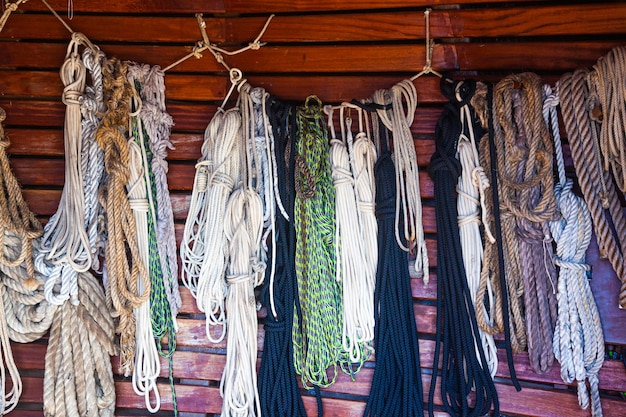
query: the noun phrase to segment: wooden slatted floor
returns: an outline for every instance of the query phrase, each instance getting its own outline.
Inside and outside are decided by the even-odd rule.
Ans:
[[[254,38],[270,13],[277,13],[262,40],[269,44],[259,50],[227,58],[228,63],[242,69],[252,85],[265,87],[269,92],[287,100],[301,100],[313,92],[330,104],[366,96],[418,72],[424,64],[424,7],[432,6],[430,33],[435,40],[433,67],[457,77],[465,76],[496,81],[511,73],[534,70],[552,84],[565,72],[590,65],[616,45],[626,44],[626,3],[583,1],[430,0],[366,0],[317,2],[301,0],[112,0],[105,2],[74,0],[75,17],[69,23],[76,31],[82,31],[109,56],[165,67],[189,52],[200,36],[194,13],[203,12],[210,41],[226,47],[241,47]],[[29,204],[44,222],[55,212],[63,184],[63,133],[64,107],[60,99],[62,88],[58,73],[70,35],[38,0],[31,0],[12,15],[0,36],[0,106],[7,110],[6,130],[11,140],[11,161]],[[188,208],[196,160],[199,156],[205,128],[230,85],[226,72],[208,53],[201,60],[192,59],[172,69],[166,76],[167,107],[175,122],[172,139],[176,147],[169,155],[169,179],[179,242]],[[419,104],[413,126],[424,204],[424,222],[432,271],[431,283],[426,287],[415,277],[412,281],[426,391],[429,385],[433,360],[436,283],[436,231],[432,182],[425,171],[434,148],[434,128],[444,101],[434,76],[416,79]],[[219,381],[225,358],[225,343],[211,344],[205,339],[203,318],[188,290],[182,289],[184,303],[179,320],[178,350],[173,359],[180,410],[191,416],[212,416],[220,412]],[[519,394],[512,388],[502,349],[496,381],[504,413],[508,416],[586,416],[590,414],[577,408],[575,389],[561,382],[558,364],[545,376],[532,372],[526,354],[515,354],[516,369],[524,387]],[[598,298],[607,341],[616,346],[626,345],[626,313],[616,310],[617,280],[592,244],[590,252],[595,274],[592,284]],[[21,408],[12,414],[27,417],[41,415],[44,340],[26,345],[14,345],[14,354],[25,378]],[[354,381],[343,374],[333,387],[323,391],[326,416],[361,416],[375,364],[372,359]],[[599,375],[605,416],[626,416],[626,404],[617,393],[626,391],[626,372],[621,361],[608,360]],[[142,399],[133,394],[129,380],[117,375],[118,416],[146,415]],[[171,415],[168,385],[162,372],[163,415]],[[309,416],[315,415],[315,399],[303,391]],[[66,0],[49,0],[53,7],[64,15]],[[259,346],[262,351],[263,329],[259,330]]]

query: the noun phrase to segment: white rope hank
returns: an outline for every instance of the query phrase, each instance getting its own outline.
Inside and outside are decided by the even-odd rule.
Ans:
[[[577,382],[579,406],[584,409],[589,408],[591,398],[592,417],[602,417],[602,411],[598,387],[598,373],[604,361],[604,339],[598,311],[587,277],[590,267],[585,262],[585,254],[591,239],[592,226],[590,213],[583,199],[575,195],[572,189],[573,181],[566,177],[556,107],[559,103],[558,98],[546,84],[543,89],[544,95],[543,116],[554,140],[559,182],[554,187],[561,218],[550,223],[551,232],[556,244],[556,256],[553,261],[559,268],[557,291],[557,319],[554,335],[553,348],[555,356],[561,366],[561,377],[565,383]],[[587,380],[589,381],[591,392],[587,390]]]
[[[418,275],[423,277],[425,283],[428,283],[428,259],[422,224],[422,211],[417,160],[413,139],[410,128],[413,122],[417,105],[417,94],[414,84],[409,80],[404,80],[394,86],[389,91],[381,90],[376,91],[373,96],[373,101],[378,104],[392,104],[392,111],[377,110],[378,117],[393,134],[394,160],[396,168],[396,187],[397,191],[396,214],[396,239],[399,246],[407,251],[416,250],[415,270]],[[399,233],[401,216],[404,220],[402,228],[408,247],[403,246]]]
[[[480,213],[485,213],[484,206],[484,190],[489,187],[489,182],[480,164],[469,105],[466,104],[460,108],[461,130],[457,145],[457,156],[463,169],[457,184],[457,204],[459,233],[466,276],[458,279],[466,279],[473,305],[477,308],[486,309],[484,302],[477,303],[476,299],[480,284],[483,254],[483,246],[480,228],[481,220]],[[474,340],[476,351],[476,356],[480,358],[478,343],[480,343],[485,356],[486,364],[493,379],[498,367],[497,348],[493,336],[479,327],[480,340]],[[486,289],[489,305],[494,306],[495,302],[493,290],[489,281]],[[487,223],[483,221],[487,238],[494,241]],[[461,97],[457,94],[457,100],[462,101]],[[485,317],[491,316],[485,310]]]

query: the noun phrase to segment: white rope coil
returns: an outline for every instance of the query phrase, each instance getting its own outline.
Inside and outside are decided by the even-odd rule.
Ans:
[[[598,373],[604,361],[604,339],[598,311],[587,277],[590,267],[585,262],[585,254],[591,239],[592,227],[590,213],[583,199],[575,195],[572,189],[573,181],[566,177],[556,107],[560,102],[549,86],[545,85],[543,113],[547,126],[553,135],[559,180],[555,187],[555,193],[561,217],[558,221],[550,222],[550,229],[557,248],[554,263],[560,268],[557,289],[557,308],[558,314],[554,335],[553,348],[555,356],[561,365],[561,377],[565,383],[577,382],[579,406],[584,409],[589,408],[591,398],[592,417],[602,417],[602,411],[598,387]],[[586,380],[590,381],[591,393],[587,389]]]
[[[462,127],[457,146],[457,156],[462,168],[457,187],[457,206],[459,231],[466,279],[473,305],[478,308],[486,309],[484,302],[477,303],[476,298],[479,289],[483,256],[483,246],[480,228],[481,220],[480,213],[485,214],[484,203],[484,190],[489,187],[489,182],[480,164],[469,105],[465,104],[460,110],[461,125]],[[498,367],[497,348],[493,336],[479,327],[480,340],[475,340],[476,350],[476,355],[480,358],[478,343],[480,343],[485,356],[486,364],[493,379]],[[489,306],[493,307],[495,303],[493,290],[489,281],[486,289]],[[491,242],[495,240],[491,234],[487,223],[483,221],[485,228],[485,234]],[[493,316],[485,311],[485,317]],[[464,133],[469,132],[469,136]]]
[[[412,250],[416,251],[415,269],[418,276],[422,276],[425,283],[428,283],[428,273],[429,264],[422,224],[422,211],[417,160],[412,134],[410,128],[413,122],[417,105],[417,94],[414,84],[409,80],[404,80],[394,86],[389,91],[381,90],[376,91],[373,96],[373,102],[383,105],[392,103],[392,110],[377,110],[377,114],[380,119],[393,134],[394,161],[396,169],[396,187],[397,191],[396,212],[396,240],[400,247],[407,251]],[[404,246],[399,234],[401,229],[409,246]],[[400,218],[403,218],[403,225],[400,229]]]

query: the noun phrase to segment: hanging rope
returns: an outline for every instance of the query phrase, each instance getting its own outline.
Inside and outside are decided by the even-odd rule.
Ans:
[[[376,365],[364,417],[387,416],[410,417],[423,415],[423,390],[422,386],[418,337],[413,306],[407,255],[397,243],[396,200],[397,190],[393,186],[396,175],[391,153],[387,144],[387,131],[381,122],[379,136],[382,149],[374,169],[376,180],[376,215],[378,222],[378,264],[374,302],[375,320],[375,335]]]
[[[293,219],[295,194],[294,177],[295,141],[293,141],[295,125],[293,107],[270,98],[268,111],[273,132],[277,178],[280,199],[284,204],[286,216],[276,215],[276,232],[269,248],[275,255],[276,267],[275,280],[267,279],[270,269],[266,269],[266,278],[259,299],[268,310],[264,323],[265,334],[262,359],[258,376],[258,383],[261,411],[261,415],[270,416],[282,416],[307,417],[298,386],[294,366],[294,347],[291,339],[294,315],[294,304],[297,298],[296,291],[295,252],[296,238]]]
[[[461,128],[457,146],[457,157],[461,166],[461,173],[457,187],[457,204],[459,233],[467,284],[474,308],[482,311],[486,317],[485,295],[489,306],[494,306],[494,298],[493,289],[488,281],[481,299],[479,294],[483,249],[483,242],[479,225],[484,224],[485,240],[496,242],[486,219],[485,200],[486,190],[490,185],[485,173],[480,165],[475,137],[475,129],[469,102],[460,107],[460,118]],[[497,354],[497,348],[492,334],[484,331],[480,327],[479,332],[480,338],[474,341],[481,344],[490,374],[493,379],[496,372],[498,363]],[[459,83],[455,94],[457,102],[462,101],[459,91],[463,84]]]
[[[429,173],[434,182],[439,250],[438,254],[437,329],[433,369],[429,398],[429,413],[432,417],[441,343],[444,347],[442,369],[441,394],[446,412],[453,416],[483,416],[494,406],[494,415],[499,415],[498,395],[490,374],[482,344],[476,342],[480,337],[471,295],[466,280],[461,279],[466,273],[462,258],[462,253],[457,216],[455,189],[461,172],[461,164],[456,158],[456,147],[463,128],[460,115],[461,108],[468,104],[475,91],[475,82],[469,80],[450,83],[442,79],[441,88],[443,95],[449,99],[437,124],[435,134],[436,149],[429,166]],[[469,401],[469,394],[475,390],[475,398],[471,407]]]
[[[342,349],[341,331],[343,324],[343,309],[340,284],[336,280],[334,201],[335,195],[327,156],[329,148],[326,128],[319,99],[309,95],[304,105],[296,109],[296,128],[295,182],[296,194],[294,218],[296,234],[296,272],[300,309],[297,310],[293,329],[294,361],[296,372],[300,375],[305,388],[328,387],[334,383]]]
[[[556,207],[552,174],[552,160],[553,146],[542,116],[541,79],[531,72],[507,77],[495,86],[494,105],[501,130],[497,130],[495,139],[498,144],[498,153],[504,152],[505,164],[498,164],[499,176],[502,180],[502,203],[514,217],[519,250],[521,276],[524,286],[525,314],[530,364],[537,373],[544,374],[551,368],[554,358],[552,342],[556,313],[556,273],[552,260],[553,255],[548,222],[554,219]]]
[[[396,187],[398,191],[397,195],[396,210],[397,242],[406,251],[416,249],[415,269],[418,275],[423,277],[425,283],[428,284],[428,260],[426,246],[421,222],[422,216],[421,197],[419,185],[419,175],[414,143],[410,128],[413,122],[417,105],[417,94],[414,84],[409,80],[405,80],[392,87],[391,91],[379,90],[372,95],[374,103],[384,105],[388,103],[392,104],[392,111],[379,109],[376,114],[393,135],[394,161],[396,168]],[[401,243],[399,226],[400,218],[404,218],[403,225],[404,238],[408,243],[408,247]]]
[[[148,272],[142,260],[137,243],[136,226],[125,187],[129,183],[130,173],[130,156],[129,145],[125,136],[129,121],[130,103],[133,91],[127,80],[127,64],[112,58],[103,69],[103,82],[107,112],[96,134],[97,142],[104,152],[105,171],[108,175],[103,195],[107,219],[107,242],[105,252],[106,259],[107,303],[119,321],[116,332],[120,334],[120,369],[127,377],[132,373],[135,347],[135,335],[136,325],[132,309],[140,307],[150,296],[150,284]],[[143,288],[143,293],[138,289],[139,279]]]
[[[591,217],[584,200],[573,193],[572,189],[573,181],[566,177],[556,107],[559,101],[549,85],[544,85],[544,97],[543,114],[554,140],[558,176],[559,180],[554,189],[561,218],[550,223],[552,234],[556,243],[557,253],[554,262],[560,269],[559,274],[557,300],[558,315],[554,335],[554,353],[561,366],[561,376],[564,382],[569,383],[577,380],[579,405],[584,409],[588,409],[590,397],[592,404],[592,416],[597,417],[603,416],[598,387],[598,372],[604,361],[604,339],[598,311],[586,274],[591,268],[585,264],[585,254],[591,239]],[[588,378],[592,392],[588,393],[586,382]]]
[[[117,354],[113,337],[114,333],[114,325],[110,316],[107,312],[105,296],[100,284],[90,273],[78,273],[78,294],[79,304],[63,303],[56,311],[50,331],[44,377],[43,401],[44,415],[48,417],[57,417],[83,415],[108,417],[114,415],[115,407],[115,388],[110,362],[110,356]]]
[[[340,120],[342,127],[342,139],[337,139],[335,135],[332,107],[325,106],[324,111],[328,116],[328,127],[332,136],[330,143],[330,161],[333,183],[335,190],[335,212],[336,234],[335,239],[337,262],[337,281],[341,284],[343,292],[343,317],[342,340],[343,350],[347,352],[352,363],[357,363],[359,368],[369,355],[366,350],[374,337],[374,306],[373,299],[374,287],[367,288],[369,282],[367,274],[364,244],[360,216],[358,211],[353,177],[347,144],[345,140],[352,144],[351,120],[348,116],[344,121],[342,108]]]
[[[619,232],[626,224],[626,220],[610,174],[602,169],[602,158],[599,147],[599,136],[597,120],[592,116],[592,112],[596,105],[595,99],[591,97],[587,83],[589,72],[585,70],[578,70],[572,74],[565,74],[558,83],[558,93],[568,138],[571,147],[573,160],[580,187],[591,214],[600,252],[601,257],[609,260],[622,284],[619,299],[619,306],[626,307],[626,265],[624,261],[623,249],[626,245],[625,235]]]

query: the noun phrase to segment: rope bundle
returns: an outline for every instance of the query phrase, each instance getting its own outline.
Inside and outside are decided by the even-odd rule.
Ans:
[[[100,284],[90,273],[78,273],[78,295],[79,304],[65,303],[56,310],[51,328],[46,357],[46,367],[44,377],[44,416],[49,417],[75,416],[73,415],[106,417],[115,415],[115,389],[109,356],[117,353],[113,338],[115,325],[107,312],[105,296]]]
[[[530,363],[536,373],[545,373],[551,368],[554,358],[552,343],[556,314],[556,273],[552,260],[552,248],[548,222],[554,219],[556,209],[552,173],[552,162],[553,146],[542,116],[541,80],[536,74],[526,73],[507,77],[497,84],[494,94],[494,103],[500,128],[496,129],[495,139],[498,157],[502,156],[502,164],[498,163],[499,175],[502,181],[501,202],[512,216],[506,218],[507,224],[515,223],[515,231],[519,252],[509,254],[509,259],[515,256],[520,257],[520,274],[523,285],[526,325]]]
[[[378,222],[379,259],[374,300],[376,365],[364,416],[369,417],[386,416],[410,417],[423,415],[423,390],[422,386],[418,338],[411,289],[407,255],[396,242],[397,224],[395,214],[396,196],[397,190],[392,186],[396,175],[391,154],[387,147],[386,129],[382,125],[380,129],[382,150],[374,169],[376,180],[376,215]]]
[[[454,416],[481,416],[488,412],[493,405],[495,415],[499,415],[499,401],[481,343],[475,343],[480,337],[475,316],[474,305],[466,280],[458,278],[466,275],[462,254],[457,216],[455,189],[461,172],[461,164],[456,158],[457,143],[464,127],[460,123],[460,109],[469,102],[474,93],[475,83],[471,81],[449,83],[442,79],[441,87],[442,93],[451,101],[446,104],[436,127],[435,140],[436,149],[429,166],[429,173],[435,184],[436,218],[439,233],[437,305],[437,331],[432,378],[429,396],[429,412],[432,417],[434,412],[433,405],[440,351],[442,341],[444,349],[443,355],[441,391],[445,411]],[[475,390],[474,406],[470,406],[468,396]]]
[[[275,141],[277,177],[280,198],[284,205],[286,216],[276,215],[276,233],[270,247],[273,259],[275,252],[276,265],[275,280],[267,279],[270,269],[266,269],[266,277],[260,298],[264,306],[269,307],[273,304],[272,314],[267,314],[264,323],[265,334],[262,358],[258,378],[261,414],[267,416],[284,416],[305,417],[306,413],[298,387],[294,366],[294,347],[291,341],[296,295],[295,251],[296,239],[293,220],[295,191],[294,184],[294,173],[295,141],[289,139],[294,137],[293,107],[271,99],[269,109],[269,115]]]
[[[341,288],[336,280],[335,235],[335,211],[334,204],[335,192],[332,182],[328,157],[329,147],[325,122],[321,112],[321,104],[316,96],[309,96],[303,106],[296,109],[296,134],[295,181],[296,195],[294,216],[296,236],[296,274],[298,286],[299,302],[293,329],[294,361],[296,372],[301,375],[303,385],[307,388],[330,386],[335,380],[342,350],[341,330],[343,326]],[[332,369],[330,378],[326,371]]]
[[[554,353],[561,366],[561,376],[564,382],[569,383],[577,380],[579,405],[584,409],[588,409],[590,396],[592,404],[592,416],[602,417],[602,411],[598,389],[598,372],[604,361],[604,340],[597,307],[586,274],[591,268],[584,263],[586,251],[591,239],[591,219],[589,211],[583,199],[575,195],[572,190],[573,180],[566,178],[556,108],[558,100],[549,86],[544,86],[545,99],[543,109],[544,117],[553,134],[559,181],[555,187],[555,193],[561,218],[550,223],[552,234],[556,243],[557,251],[554,261],[560,269],[559,274],[557,300],[558,315],[554,335]],[[590,381],[591,395],[587,392],[586,379]]]
[[[108,175],[103,195],[107,219],[106,269],[107,285],[107,303],[119,321],[116,332],[120,334],[120,368],[126,376],[132,374],[135,345],[135,335],[136,325],[133,309],[138,307],[148,300],[150,293],[150,285],[149,276],[140,254],[137,242],[136,225],[127,195],[126,188],[130,178],[130,155],[129,146],[124,133],[129,126],[130,101],[133,91],[127,80],[127,64],[112,58],[103,69],[103,82],[107,112],[96,135],[97,142],[104,152],[105,171]],[[143,288],[143,293],[139,289],[139,279]]]

